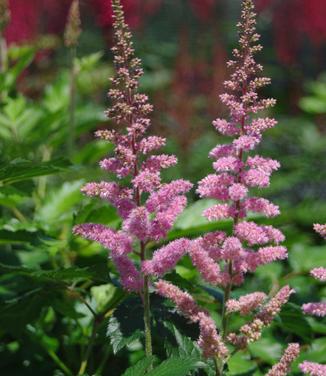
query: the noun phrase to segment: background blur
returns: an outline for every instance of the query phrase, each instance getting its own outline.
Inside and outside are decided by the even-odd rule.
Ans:
[[[109,0],[81,0],[81,34],[74,63],[76,75],[76,103],[74,136],[71,141],[70,114],[72,50],[64,46],[63,36],[70,4],[70,0],[9,0],[11,21],[2,29],[1,38],[8,45],[8,53],[0,75],[0,246],[1,278],[0,301],[4,304],[0,314],[0,339],[0,372],[4,375],[30,375],[69,374],[60,360],[73,369],[77,368],[80,355],[88,341],[89,329],[88,312],[60,288],[58,280],[80,288],[80,294],[103,312],[114,308],[123,298],[121,289],[105,279],[107,272],[92,268],[106,263],[107,253],[96,245],[71,236],[73,224],[88,221],[120,226],[114,209],[80,196],[79,189],[84,182],[105,177],[96,166],[99,159],[111,151],[111,146],[93,138],[94,129],[110,126],[103,113],[107,105],[108,78],[112,73],[111,54],[112,20]],[[263,94],[277,99],[277,105],[271,112],[280,123],[275,129],[268,131],[261,147],[261,154],[280,160],[283,168],[273,176],[271,188],[261,193],[281,206],[282,215],[272,221],[286,233],[290,256],[288,263],[281,263],[262,268],[245,288],[259,284],[264,289],[276,288],[286,280],[297,290],[296,303],[326,298],[326,290],[305,274],[312,266],[326,266],[326,247],[312,229],[312,223],[326,223],[326,0],[257,0],[258,26],[264,48],[258,59],[264,65],[266,76],[272,77],[272,84]],[[150,97],[155,109],[151,132],[168,136],[167,149],[179,158],[179,165],[166,173],[167,179],[181,176],[195,183],[212,170],[208,152],[216,143],[223,142],[210,125],[213,119],[228,115],[217,98],[223,91],[222,82],[227,76],[226,62],[237,42],[236,24],[240,11],[240,0],[123,0],[127,20],[133,31],[137,55],[142,58],[145,71],[141,87]],[[326,324],[289,314],[282,325],[291,340],[297,335],[308,344],[315,339],[311,360],[325,361],[326,341],[320,337],[326,333]],[[227,223],[209,225],[200,215],[206,200],[199,203],[193,190],[191,198],[192,205],[180,218],[170,237],[196,234],[211,228],[228,227]],[[142,350],[130,347],[119,357],[113,357],[111,348],[98,343],[104,354],[93,354],[92,362],[99,365],[98,375],[118,375],[124,368],[126,359],[132,362],[139,358]],[[270,340],[251,350],[263,364],[272,364],[282,349],[270,345],[277,334],[271,330]],[[177,271],[178,276],[189,284],[198,277],[185,260]],[[304,331],[291,327],[293,317],[305,327]],[[75,271],[67,274],[57,272],[64,267]],[[115,272],[109,263],[109,272],[114,276]],[[112,374],[106,367],[109,358]],[[39,271],[52,270],[45,275]]]

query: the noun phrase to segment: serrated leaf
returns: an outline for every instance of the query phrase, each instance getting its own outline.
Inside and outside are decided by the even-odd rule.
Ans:
[[[119,322],[116,317],[111,317],[107,328],[107,334],[110,338],[110,342],[112,346],[114,354],[118,353],[120,350],[129,345],[136,340],[140,339],[143,336],[141,330],[137,330],[132,333],[131,335],[127,336],[125,336],[121,330],[121,327]]]
[[[19,267],[2,264],[0,262],[0,274],[8,274],[19,275],[29,277],[36,280],[46,282],[56,282],[61,284],[64,282],[71,282],[75,280],[82,279],[93,279],[99,281],[109,281],[109,274],[106,265],[98,264],[88,267],[83,268],[73,267],[64,269],[52,270],[35,270],[22,267]]]
[[[36,214],[36,219],[41,222],[50,225],[59,220],[61,225],[63,220],[72,216],[71,210],[80,200],[82,196],[80,190],[81,186],[83,185],[83,181],[79,180],[79,181],[68,182],[64,183],[61,187],[51,193],[49,197],[44,204]]]
[[[304,315],[302,311],[301,307],[298,306],[292,303],[288,303],[282,310],[279,315],[281,322],[282,328],[289,332],[301,337],[306,340],[310,341],[312,337],[312,329],[307,319]]]
[[[143,376],[146,372],[150,366],[154,362],[155,358],[155,356],[150,356],[152,357],[147,357],[139,361],[133,366],[129,368],[124,372],[122,376]]]
[[[256,364],[251,361],[249,356],[242,353],[237,353],[229,359],[228,363],[229,375],[240,375],[247,374],[252,371],[256,368]]]
[[[198,359],[190,357],[185,358],[171,358],[162,362],[158,367],[148,373],[147,376],[185,376],[192,370],[194,370],[197,366]]]
[[[35,162],[21,159],[17,159],[5,164],[0,165],[0,186],[7,185],[26,180],[36,177],[48,175],[53,174],[64,171],[71,165],[69,161],[63,158],[59,158],[50,161],[44,162]]]

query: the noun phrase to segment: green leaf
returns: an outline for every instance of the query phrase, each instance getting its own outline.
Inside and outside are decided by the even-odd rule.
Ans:
[[[301,244],[296,244],[289,253],[289,261],[294,271],[299,272],[309,272],[312,268],[317,267],[321,265],[326,265],[326,246],[317,246],[313,247]]]
[[[78,280],[93,279],[99,281],[109,281],[109,271],[106,265],[98,264],[91,266],[83,268],[73,267],[64,269],[52,270],[36,270],[20,267],[5,265],[0,263],[0,274],[14,275],[18,275],[28,277],[40,282],[52,282],[62,284],[66,282],[72,282]]]
[[[260,339],[260,340],[250,344],[249,346],[250,352],[253,356],[262,360],[267,363],[272,365],[273,364],[281,357],[282,351],[282,347],[280,343],[275,342],[274,338],[269,336],[264,336],[264,338]]]
[[[36,177],[53,174],[60,172],[65,171],[70,167],[70,163],[67,159],[59,158],[50,161],[44,162],[34,162],[26,160],[20,159],[16,159],[9,163],[0,165],[0,186],[11,184],[21,181],[27,180]]]
[[[154,362],[155,358],[155,356],[150,356],[152,357],[147,357],[139,361],[133,366],[129,368],[124,372],[122,376],[143,376],[146,372],[150,366]]]
[[[229,375],[241,375],[246,374],[255,370],[256,366],[256,364],[251,361],[249,356],[245,354],[241,353],[237,353],[229,359],[228,364],[229,371]]]
[[[312,329],[307,319],[304,315],[302,311],[301,307],[298,306],[292,303],[288,303],[282,310],[279,315],[281,322],[281,327],[287,331],[298,336],[299,336],[308,341],[310,341],[312,337]]]
[[[16,60],[17,62],[3,74],[0,75],[0,88],[3,90],[10,90],[14,85],[16,81],[19,76],[29,64],[33,61],[35,53],[35,49],[27,46],[21,47],[11,47],[8,54],[11,61]]]
[[[147,376],[186,376],[190,371],[195,369],[197,366],[198,359],[190,357],[185,358],[171,358],[162,362],[158,367],[148,373]]]
[[[141,330],[137,330],[132,333],[131,335],[127,336],[122,333],[120,324],[116,317],[111,317],[109,321],[108,327],[107,330],[107,334],[110,338],[110,342],[112,346],[114,354],[118,353],[120,350],[129,345],[133,342],[140,339],[142,337],[142,333]]]
[[[2,305],[0,312],[0,327],[4,330],[14,334],[18,334],[24,329],[27,324],[36,320],[39,316],[41,312],[41,309],[49,304],[50,292],[44,294],[40,288],[28,292],[12,302],[8,304]]]
[[[182,229],[182,230],[208,224],[209,222],[202,214],[204,210],[216,204],[216,200],[210,199],[202,199],[188,206],[178,218],[175,224],[175,228]]]
[[[198,362],[201,358],[201,353],[198,347],[189,337],[182,335],[178,329],[174,325],[169,322],[168,322],[164,324],[169,327],[171,331],[173,331],[178,347],[177,346],[177,351],[173,353],[176,356],[181,358],[186,357],[184,358],[188,357],[197,358]]]
[[[58,221],[60,221],[61,226],[63,221],[68,218],[72,218],[72,210],[76,204],[80,201],[82,196],[80,190],[81,186],[83,185],[83,181],[79,180],[80,181],[67,182],[57,189],[51,192],[49,197],[44,204],[36,214],[36,219],[41,222],[46,224],[48,226],[52,225]]]

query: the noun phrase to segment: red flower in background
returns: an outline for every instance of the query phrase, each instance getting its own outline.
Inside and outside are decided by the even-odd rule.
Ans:
[[[143,24],[144,18],[148,15],[155,13],[159,8],[163,0],[122,0],[122,2],[126,16],[126,20],[130,27],[135,28],[139,27]],[[105,27],[111,27],[112,23],[112,11],[111,2],[107,0],[91,0],[91,4],[95,11],[97,20],[100,26]]]
[[[58,33],[62,31],[64,27],[71,0],[32,0],[28,1],[24,0],[10,0],[9,3],[11,14],[11,20],[5,31],[6,40],[10,43],[18,43],[33,40],[41,33]]]
[[[9,0],[9,4],[11,13],[11,20],[5,33],[8,43],[19,43],[33,40],[41,33],[57,34],[63,32],[68,12],[71,4],[71,0]],[[135,29],[143,24],[145,17],[157,11],[161,4],[162,0],[122,0],[125,11],[128,24]],[[110,0],[90,0],[81,6],[88,5],[93,9],[98,24],[104,28],[111,28],[112,24],[112,12]]]
[[[326,41],[326,0],[256,0],[258,10],[262,11],[266,9],[271,10],[273,19],[275,43],[280,60],[287,64],[292,64],[295,60],[301,43],[306,36],[317,47]]]
[[[200,20],[205,21],[209,20],[210,19],[214,16],[214,9],[216,5],[219,0],[191,0],[190,2],[190,6],[191,6],[195,14]]]

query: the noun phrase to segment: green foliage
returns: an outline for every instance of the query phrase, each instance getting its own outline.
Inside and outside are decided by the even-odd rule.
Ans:
[[[77,375],[85,359],[85,355],[89,355],[84,375],[145,376],[198,376],[215,374],[213,362],[204,359],[197,344],[198,326],[181,317],[170,304],[152,294],[151,301],[154,352],[156,356],[144,358],[142,301],[134,296],[127,296],[119,284],[116,271],[104,249],[98,245],[73,236],[72,227],[78,223],[95,222],[119,228],[121,221],[114,208],[108,204],[81,196],[80,189],[86,181],[111,179],[97,168],[98,160],[112,152],[113,145],[93,138],[93,130],[104,125],[104,90],[108,89],[107,79],[112,69],[107,63],[103,64],[103,53],[93,53],[74,60],[77,73],[77,93],[75,115],[76,130],[75,151],[68,151],[70,90],[69,69],[63,66],[48,76],[33,75],[36,48],[26,46],[9,48],[9,68],[0,74],[0,212],[0,373],[8,376],[25,375]],[[325,185],[326,174],[321,164],[325,159],[326,141],[321,119],[326,112],[325,79],[321,77],[307,86],[307,94],[299,103],[305,113],[292,117],[279,116],[280,126],[267,134],[261,153],[281,160],[283,169],[274,176],[272,187],[264,192],[265,197],[271,197],[282,207],[282,215],[270,221],[255,217],[258,222],[278,225],[286,235],[290,260],[260,267],[236,293],[240,295],[259,289],[268,293],[288,283],[296,289],[296,294],[259,341],[250,345],[249,350],[235,353],[228,362],[227,375],[262,375],[280,358],[285,342],[299,341],[302,345],[302,353],[293,370],[298,373],[297,364],[304,359],[325,363],[326,345],[325,339],[326,325],[324,320],[304,316],[300,307],[303,302],[325,299],[326,289],[308,275],[310,268],[326,265],[326,246],[312,231],[312,222],[326,222]],[[207,157],[208,150],[219,141],[202,125],[211,120],[202,97],[196,97],[192,105],[201,112],[191,119],[199,130],[185,150],[181,150],[176,121],[169,113],[162,116],[172,135],[166,149],[179,155],[180,165],[165,174],[166,180],[176,177],[189,177],[194,183],[211,170],[211,162]],[[170,85],[174,85],[174,73],[171,68],[176,46],[170,41],[164,44],[164,49],[151,43],[144,50],[146,74],[141,86],[155,98],[158,90],[169,96]],[[218,313],[223,300],[223,290],[205,286],[186,256],[166,278],[194,295],[202,307],[208,310],[219,327],[221,319]],[[200,213],[214,202],[210,200],[197,201],[193,192],[190,204],[177,221],[167,240],[199,236],[208,231],[221,230],[230,232],[230,221],[208,222]],[[32,64],[31,78],[26,79],[25,90],[20,90],[22,72]],[[230,320],[230,326],[237,329],[244,321],[238,317]],[[162,119],[154,119],[154,126]]]

